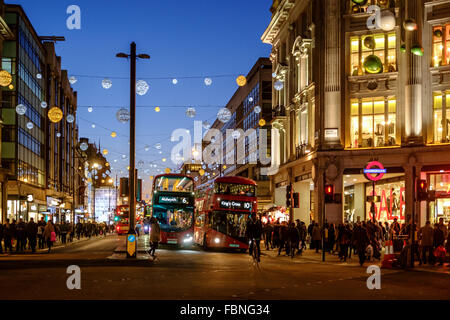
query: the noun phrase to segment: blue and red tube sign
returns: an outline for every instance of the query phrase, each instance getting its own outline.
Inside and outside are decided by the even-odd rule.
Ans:
[[[387,171],[381,163],[377,161],[372,161],[367,164],[363,171],[366,178],[372,181],[377,181],[381,179]]]

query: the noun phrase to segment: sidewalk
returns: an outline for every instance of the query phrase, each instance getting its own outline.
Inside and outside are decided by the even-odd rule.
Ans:
[[[70,246],[74,244],[90,240],[99,239],[101,239],[106,238],[103,236],[98,235],[100,236],[93,236],[90,238],[84,238],[84,237],[79,240],[75,237],[74,237],[72,242],[67,241],[66,244],[62,244],[59,240],[53,245],[51,250],[53,250],[57,248],[61,248]],[[12,253],[6,253],[4,249],[4,251],[0,256],[0,257],[5,256],[17,255],[19,256],[25,254],[31,254],[31,251],[27,249],[25,252],[17,253],[15,248],[14,248]],[[36,253],[40,253],[49,251],[48,250],[47,246],[43,249],[36,249]],[[114,233],[108,233],[106,237],[107,237],[117,235]],[[37,241],[37,245],[38,247],[38,243]]]
[[[360,267],[358,255],[352,255],[350,259],[347,259],[347,262],[340,262],[340,260],[337,253],[334,254],[326,253],[325,258],[325,262],[322,262],[322,252],[317,253],[313,250],[308,249],[303,251],[302,255],[297,255],[293,258],[285,255],[285,251],[282,251],[278,257],[278,249],[265,250],[265,248],[261,248],[262,256],[285,262],[291,261],[294,263],[313,263],[333,265],[337,265],[347,267]],[[416,261],[414,268],[409,268],[406,270],[411,271],[430,272],[437,273],[450,274],[450,264],[447,263],[442,266],[434,265],[421,265]],[[373,261],[366,261],[363,266],[367,267],[370,265],[376,265],[381,267],[381,263],[383,260],[384,253],[382,253],[381,260],[373,259]],[[400,268],[393,268],[393,270],[404,270]]]

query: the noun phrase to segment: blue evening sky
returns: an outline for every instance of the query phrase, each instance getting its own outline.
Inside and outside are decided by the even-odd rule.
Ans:
[[[134,40],[137,44],[138,52],[152,55],[150,60],[137,61],[137,78],[156,78],[161,77],[178,78],[178,84],[173,85],[171,79],[147,80],[150,88],[146,96],[137,96],[137,105],[149,107],[137,109],[137,151],[136,161],[142,160],[146,163],[139,173],[148,188],[149,176],[157,174],[156,169],[150,167],[150,162],[155,162],[162,171],[167,167],[175,168],[175,164],[170,163],[170,152],[174,144],[170,140],[170,133],[177,128],[193,128],[193,120],[207,120],[213,124],[220,106],[224,106],[238,87],[234,76],[214,78],[213,75],[246,74],[259,57],[269,56],[270,46],[262,43],[260,38],[270,20],[271,0],[196,0],[192,1],[140,0],[114,1],[98,0],[6,0],[6,3],[21,4],[39,35],[49,35],[64,36],[67,40],[56,45],[57,54],[62,57],[62,68],[68,70],[69,75],[86,75],[99,77],[77,77],[78,81],[73,86],[78,93],[78,109],[77,120],[80,130],[80,137],[86,137],[109,150],[108,160],[119,177],[127,175],[128,158],[124,161],[120,155],[129,153],[129,125],[117,122],[115,114],[120,107],[129,108],[129,80],[114,79],[113,77],[129,77],[129,65],[127,60],[114,57],[117,52],[129,53],[129,44]],[[73,3],[81,8],[81,30],[68,30],[66,26],[66,8]],[[211,76],[213,81],[210,87],[205,86],[203,79],[179,79],[193,76]],[[109,90],[102,89],[101,83],[102,77],[111,77],[113,84]],[[185,111],[190,106],[196,108],[196,118],[186,118]],[[162,145],[162,154],[154,147],[159,141]],[[154,112],[154,106],[161,106],[161,113]],[[111,130],[118,133],[117,139],[110,136]],[[87,106],[93,106],[93,112],[89,114]],[[164,106],[181,106],[182,108],[164,108]],[[145,151],[145,145],[150,146],[150,151]],[[147,169],[151,170],[148,175],[143,172]],[[168,159],[166,163],[161,162],[164,157]]]

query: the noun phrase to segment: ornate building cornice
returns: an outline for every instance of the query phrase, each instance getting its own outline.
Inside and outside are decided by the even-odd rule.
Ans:
[[[268,27],[265,31],[261,38],[262,42],[273,45],[273,41],[276,37],[281,29],[283,25],[287,20],[289,16],[291,10],[294,6],[296,0],[282,0],[274,9],[273,15],[270,23]]]

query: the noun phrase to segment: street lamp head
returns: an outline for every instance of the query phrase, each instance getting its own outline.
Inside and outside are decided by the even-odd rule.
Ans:
[[[127,54],[123,53],[120,53],[116,54],[116,57],[121,58],[128,58],[129,56]]]
[[[141,59],[150,59],[150,56],[147,54],[139,54],[137,57]]]

